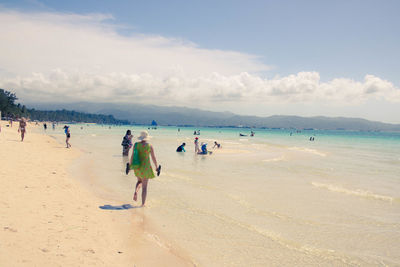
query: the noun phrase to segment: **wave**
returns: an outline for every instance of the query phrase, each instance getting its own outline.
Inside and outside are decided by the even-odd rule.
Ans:
[[[303,147],[290,147],[287,149],[292,150],[293,150],[305,152],[317,155],[324,157],[326,156],[326,154],[317,150]]]
[[[373,199],[384,201],[392,202],[396,199],[395,198],[388,196],[376,194],[372,192],[364,190],[359,189],[353,190],[342,187],[336,185],[319,183],[315,182],[310,183],[315,187],[322,188],[323,188],[333,192],[344,193],[344,194]]]

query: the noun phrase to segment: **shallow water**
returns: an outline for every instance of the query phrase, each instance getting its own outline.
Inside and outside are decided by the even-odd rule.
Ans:
[[[207,156],[194,155],[193,128],[182,128],[179,133],[176,127],[160,127],[156,130],[149,130],[158,161],[162,166],[162,175],[150,181],[146,214],[150,218],[164,238],[156,241],[166,247],[179,247],[185,250],[196,264],[203,266],[329,265],[400,265],[400,249],[398,245],[400,238],[400,133],[375,133],[336,131],[303,131],[299,133],[285,130],[255,130],[256,136],[239,137],[239,132],[249,134],[249,129],[231,129],[201,128],[200,142],[207,142],[210,150],[215,139],[222,144],[222,148]],[[84,155],[76,167],[85,170],[84,182],[104,198],[127,203],[131,200],[136,180],[132,173],[127,177],[124,172],[126,159],[122,157],[121,140],[127,129],[134,130],[134,135],[138,136],[143,127],[114,127],[90,125],[71,126],[71,143],[85,151]],[[64,137],[59,126],[56,131],[48,130],[49,134],[62,141]],[[176,153],[175,148],[185,141],[187,153]],[[316,137],[314,142],[309,141],[310,136]]]

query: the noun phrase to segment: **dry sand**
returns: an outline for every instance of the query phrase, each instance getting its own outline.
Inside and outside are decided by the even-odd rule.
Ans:
[[[66,171],[73,160],[78,160],[81,152],[77,148],[68,149],[45,134],[34,133],[35,126],[28,124],[25,141],[21,143],[18,131],[18,123],[14,122],[13,127],[5,127],[8,122],[0,121],[1,126],[0,141],[0,266],[186,266],[191,265],[190,261],[170,248],[166,248],[159,244],[157,238],[146,220],[144,209],[117,210],[103,210],[98,207],[105,204],[118,205],[122,203],[110,203],[93,195]]]

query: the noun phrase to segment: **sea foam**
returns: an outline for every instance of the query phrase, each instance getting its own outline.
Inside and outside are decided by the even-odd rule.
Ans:
[[[323,188],[333,192],[343,193],[349,195],[373,199],[385,201],[392,202],[396,199],[395,198],[388,196],[376,194],[372,192],[364,190],[358,189],[354,190],[345,188],[340,186],[330,184],[326,184],[314,182],[311,183],[314,187]]]

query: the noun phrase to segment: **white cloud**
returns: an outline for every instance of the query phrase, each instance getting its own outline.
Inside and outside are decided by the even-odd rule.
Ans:
[[[107,22],[113,16],[98,14],[82,15],[50,13],[21,13],[13,11],[0,11],[0,33],[2,37],[0,44],[0,58],[3,66],[11,75],[28,74],[35,72],[45,73],[54,69],[62,69],[67,72],[74,71],[79,71],[100,74],[108,74],[112,72],[123,73],[150,73],[158,76],[181,71],[186,75],[194,76],[215,71],[225,75],[229,75],[243,71],[255,72],[268,70],[269,67],[257,61],[256,56],[230,51],[208,50],[199,48],[190,43],[175,39],[151,35],[133,35],[129,37],[119,35],[117,31],[119,27]]]
[[[270,67],[260,62],[256,56],[232,51],[210,50],[200,48],[190,42],[159,36],[138,34],[126,37],[118,34],[119,27],[109,22],[114,18],[106,14],[92,14],[86,15],[51,13],[25,13],[9,10],[0,10],[0,35],[2,39],[0,43],[0,87],[16,92],[22,101],[81,101],[136,102],[169,105],[187,105],[212,109],[216,105],[237,106],[253,104],[299,103],[311,105],[325,103],[331,105],[361,105],[371,100],[375,100],[396,103],[400,102],[400,90],[391,83],[373,75],[366,75],[363,82],[340,78],[321,83],[319,72],[302,72],[284,77],[277,77],[270,79],[263,78],[258,73],[268,71]]]

